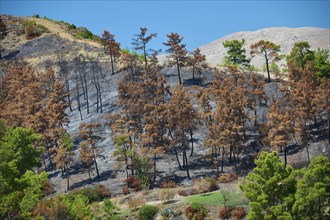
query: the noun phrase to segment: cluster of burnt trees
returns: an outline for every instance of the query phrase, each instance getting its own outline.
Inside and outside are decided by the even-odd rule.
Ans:
[[[183,38],[177,33],[167,34],[168,40],[165,44],[168,48],[169,56],[168,65],[176,67],[180,83],[171,89],[157,61],[157,51],[148,49],[148,44],[157,34],[147,34],[147,28],[141,28],[133,42],[134,50],[142,52],[142,56],[120,49],[120,44],[115,41],[113,34],[105,31],[101,38],[105,50],[110,57],[111,73],[123,75],[118,84],[118,104],[121,110],[106,116],[116,148],[112,156],[118,161],[116,169],[124,168],[128,178],[132,176],[140,181],[143,185],[148,186],[154,182],[159,174],[157,164],[160,156],[166,154],[175,156],[179,169],[184,169],[190,179],[189,159],[194,153],[194,135],[197,128],[202,126],[206,128],[207,132],[203,145],[207,156],[219,174],[224,171],[224,161],[229,160],[237,169],[240,156],[247,153],[247,142],[249,133],[253,132],[261,147],[266,146],[283,152],[286,163],[287,146],[295,142],[306,149],[309,158],[308,145],[313,138],[310,125],[326,120],[329,126],[330,110],[329,78],[325,73],[330,64],[322,59],[329,53],[311,51],[308,44],[304,42],[295,44],[287,58],[288,68],[288,79],[281,81],[278,93],[271,96],[265,94],[265,79],[260,75],[240,69],[237,65],[246,63],[245,52],[242,48],[244,41],[228,41],[224,43],[228,50],[229,67],[220,70],[214,69],[215,80],[208,86],[199,86],[187,87],[183,86],[180,72],[183,67],[190,67],[193,80],[197,73],[200,77],[205,64],[205,57],[197,48],[191,56],[182,42]],[[104,75],[99,60],[78,54],[70,64],[62,53],[58,58],[59,73],[57,77],[51,69],[45,73],[37,73],[26,64],[9,66],[1,79],[0,116],[9,125],[13,127],[21,126],[30,127],[44,136],[35,146],[44,149],[42,156],[46,170],[46,158],[53,169],[54,159],[56,167],[62,170],[62,174],[67,176],[69,190],[69,173],[75,150],[70,136],[64,128],[69,122],[66,110],[74,111],[72,102],[76,102],[82,120],[82,106],[86,106],[86,114],[91,113],[91,106],[96,103],[96,112],[103,113]],[[91,168],[95,167],[98,176],[97,158],[102,156],[97,145],[101,138],[98,132],[101,124],[81,123],[78,134],[80,138],[79,158],[90,174]],[[279,47],[267,41],[261,41],[251,46],[253,54],[264,54],[269,73],[268,63],[279,59]],[[267,110],[262,116],[259,111],[265,105]],[[96,98],[92,103],[91,94]]]
[[[146,29],[141,29],[140,40],[144,54],[142,61],[139,66],[139,61],[129,63],[130,70],[125,73],[118,85],[118,96],[120,111],[108,116],[117,149],[114,153],[114,157],[124,165],[128,177],[134,176],[145,184],[149,184],[155,180],[157,175],[157,158],[163,154],[175,155],[179,169],[185,169],[189,179],[189,154],[193,156],[194,146],[193,137],[196,129],[200,126],[205,126],[207,130],[207,135],[203,145],[219,175],[224,169],[224,162],[226,158],[233,163],[236,169],[240,157],[248,152],[247,142],[249,134],[252,130],[260,146],[282,151],[287,164],[288,145],[295,143],[306,149],[309,161],[309,150],[308,145],[313,138],[311,130],[312,125],[321,121],[329,121],[329,78],[322,69],[318,67],[320,50],[315,52],[311,50],[307,42],[296,43],[287,57],[288,71],[288,76],[286,80],[281,80],[280,88],[277,92],[267,96],[264,89],[265,81],[263,77],[255,73],[242,70],[236,65],[246,61],[243,50],[234,50],[237,45],[241,48],[245,41],[228,41],[223,44],[232,51],[226,58],[231,60],[230,65],[221,71],[214,70],[215,80],[207,87],[196,87],[189,88],[183,86],[180,71],[182,67],[192,66],[193,78],[196,67],[201,71],[205,59],[197,48],[193,57],[188,55],[179,33],[172,33],[168,35],[169,41],[163,44],[169,47],[169,59],[168,64],[176,66],[179,79],[179,84],[174,88],[169,87],[157,63],[156,56],[147,56],[145,50],[148,42],[156,34],[146,35]],[[264,55],[268,73],[268,82],[271,81],[268,64],[280,60],[280,47],[269,41],[260,41],[251,45],[252,55],[259,54]],[[266,106],[267,112],[263,115],[259,115],[261,106]],[[323,67],[329,68],[329,62],[323,56]],[[148,172],[152,168],[152,175]]]

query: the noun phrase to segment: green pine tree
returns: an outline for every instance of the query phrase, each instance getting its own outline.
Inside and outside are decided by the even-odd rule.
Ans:
[[[294,202],[294,196],[296,189],[296,178],[295,180],[296,173],[292,167],[284,164],[276,152],[262,152],[259,158],[255,161],[256,167],[253,171],[249,173],[244,183],[240,186],[246,196],[250,201],[249,205],[250,207],[250,211],[248,215],[248,219],[292,219],[292,211],[291,209]]]
[[[295,195],[296,200],[293,206],[293,210],[295,214],[297,219],[320,219],[318,220],[326,219],[330,219],[330,162],[326,157],[322,156],[317,157],[313,158],[308,168],[304,168],[299,172],[302,176],[297,182],[297,191]]]

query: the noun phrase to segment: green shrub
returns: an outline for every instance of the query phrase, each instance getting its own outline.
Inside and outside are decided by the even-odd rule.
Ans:
[[[71,216],[75,219],[84,219],[85,217],[92,216],[91,212],[88,205],[90,204],[88,199],[86,196],[79,194],[80,195],[72,196],[64,196],[63,198],[63,202],[67,208]]]
[[[247,67],[247,70],[250,71],[255,72],[259,71],[259,68],[256,66],[251,65]]]
[[[40,18],[39,14],[35,14],[31,16],[34,18]]]
[[[158,211],[158,208],[154,206],[149,205],[146,205],[142,206],[139,210],[137,214],[137,218],[140,220],[150,220],[154,219],[154,218],[156,215]]]
[[[74,197],[78,195],[82,195],[87,197],[90,203],[103,201],[104,199],[109,197],[111,196],[109,191],[105,186],[101,185],[96,185],[98,186],[90,187],[86,187],[81,189],[77,189],[68,194],[68,196]]]
[[[70,29],[76,29],[76,26],[73,24],[71,24],[67,27]]]
[[[93,40],[94,38],[94,37],[93,33],[86,28],[76,28],[75,31],[76,29],[76,34],[75,32],[74,37],[76,37],[78,39],[88,39]]]
[[[190,220],[203,220],[206,216],[208,211],[207,210],[203,204],[197,203],[192,203],[191,205],[185,208],[185,213],[186,217]]]
[[[24,28],[24,32],[26,36],[26,39],[33,39],[33,38],[41,36],[44,33],[50,31],[47,28],[41,25],[37,25],[36,22],[37,21],[32,20],[30,21],[25,21],[23,24]]]

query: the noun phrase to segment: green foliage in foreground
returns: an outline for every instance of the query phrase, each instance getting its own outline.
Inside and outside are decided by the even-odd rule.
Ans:
[[[296,201],[293,207],[294,212],[299,219],[330,219],[330,163],[325,156],[319,156],[312,159],[311,163],[308,168],[309,169],[305,168],[299,171],[298,173],[300,177],[297,183],[297,190],[295,196]]]
[[[259,158],[255,162],[257,166],[253,171],[249,173],[246,179],[246,182],[241,185],[241,188],[244,192],[246,196],[250,201],[250,211],[248,215],[248,219],[270,219],[283,218],[290,216],[291,208],[294,202],[294,195],[296,183],[295,172],[291,166],[285,166],[281,159],[276,152],[269,153],[265,152],[262,152]]]
[[[158,212],[158,208],[154,206],[149,205],[145,205],[141,207],[137,213],[137,218],[140,220],[153,220],[156,215]]]
[[[250,211],[247,219],[330,219],[330,209],[329,211],[330,199],[330,162],[326,157],[322,156],[314,158],[308,168],[296,171],[289,165],[285,166],[279,157],[276,152],[268,153],[263,151],[260,156],[255,162],[257,166],[253,171],[249,173],[245,182],[240,186],[249,200]]]
[[[0,218],[6,217],[10,218],[19,212],[22,219],[29,219],[32,210],[40,199],[43,197],[43,187],[48,179],[48,174],[44,172],[37,174],[32,171],[31,169],[40,165],[39,157],[41,152],[32,145],[42,137],[36,134],[30,129],[18,127],[14,129],[12,128],[7,128],[0,120]]]
[[[39,201],[39,202],[34,211],[35,216],[43,216],[47,219],[84,219],[86,216],[90,219],[96,218],[97,219],[113,219],[116,215],[115,211],[118,209],[110,202],[109,198],[109,193],[105,191],[105,187],[101,186],[97,186],[93,187],[87,187],[82,189],[78,189],[71,192],[67,194],[62,195],[58,195],[53,198]]]

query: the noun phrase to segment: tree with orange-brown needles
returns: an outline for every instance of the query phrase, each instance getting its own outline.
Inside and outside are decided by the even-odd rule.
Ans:
[[[97,131],[96,130],[102,125],[95,123],[81,123],[79,127],[79,136],[82,141],[80,143],[79,154],[80,152],[80,159],[83,164],[87,166],[89,176],[90,178],[90,169],[92,165],[95,165],[95,169],[97,174],[97,177],[100,177],[97,162],[97,158],[102,156],[98,147],[97,146],[98,141],[101,140],[101,137],[97,135]]]
[[[195,124],[198,119],[197,111],[193,106],[191,99],[189,95],[189,91],[181,85],[177,85],[172,93],[172,97],[167,106],[167,117],[168,123],[169,135],[171,139],[171,145],[174,149],[178,163],[180,168],[185,168],[188,178],[190,179],[189,167],[187,155],[187,151],[189,148],[189,136],[192,128],[192,124]],[[178,154],[178,150],[182,151],[182,158],[183,162],[182,167],[179,161]]]
[[[146,27],[142,27],[141,29],[140,27],[140,33],[135,35],[136,38],[133,38],[133,42],[132,43],[135,47],[133,48],[137,51],[142,51],[144,57],[145,67],[149,66],[148,65],[148,61],[147,59],[148,55],[148,52],[147,45],[152,38],[157,37],[157,35],[156,33],[152,33],[149,35],[146,34],[148,30]]]
[[[173,66],[175,65],[177,69],[179,80],[179,84],[182,85],[180,70],[180,68],[186,65],[188,51],[186,49],[186,44],[182,44],[183,37],[182,37],[177,33],[172,33],[167,35],[168,39],[168,41],[164,43],[163,44],[168,47],[167,52],[171,54],[169,55],[170,61],[169,59],[168,63],[169,66]]]
[[[259,54],[265,58],[266,67],[268,76],[268,82],[270,82],[271,81],[270,74],[269,66],[269,62],[275,62],[280,60],[281,59],[279,54],[280,50],[280,45],[277,45],[272,42],[264,40],[261,40],[250,46],[251,49],[250,53],[253,57],[255,54]]]
[[[106,52],[109,53],[111,62],[112,74],[116,74],[115,73],[114,63],[117,56],[118,58],[120,54],[120,43],[116,42],[114,36],[115,38],[115,35],[106,30],[104,30],[104,32],[100,38]]]
[[[266,138],[271,148],[275,148],[276,149],[281,151],[279,152],[284,152],[284,158],[285,166],[287,163],[287,147],[292,138],[294,131],[293,121],[291,115],[287,109],[280,108],[280,104],[278,100],[272,99],[269,109],[267,113],[267,120],[266,124],[267,130],[267,134],[268,134]]]
[[[191,67],[192,65],[192,74],[193,78],[191,79],[195,80],[195,74],[196,72],[199,76],[199,78],[201,77],[202,73],[202,68],[207,66],[206,65],[205,60],[206,62],[206,56],[202,54],[199,48],[198,48],[194,50],[194,52],[193,56],[187,58],[188,63]]]

